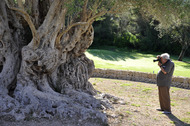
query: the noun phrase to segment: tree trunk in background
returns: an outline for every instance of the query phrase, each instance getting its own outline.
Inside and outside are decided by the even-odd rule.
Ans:
[[[188,46],[184,44],[183,46],[182,44],[182,49],[178,58],[178,61],[182,61],[185,55],[186,50],[187,52]]]
[[[60,0],[45,0],[41,1],[37,0],[29,1],[31,0],[25,0],[25,5],[28,9],[29,14],[34,16],[30,19],[28,16],[22,9],[22,6],[19,6],[19,0],[18,1],[18,5],[21,9],[11,7],[12,4],[2,0],[0,2],[0,102],[0,117],[13,117],[17,120],[21,120],[30,117],[45,117],[50,118],[54,117],[69,118],[79,118],[83,120],[86,120],[90,118],[97,119],[106,122],[106,115],[100,112],[101,105],[101,101],[94,98],[96,91],[88,80],[92,74],[94,67],[94,63],[85,56],[84,52],[92,43],[94,36],[94,31],[92,26],[93,20],[91,20],[92,15],[82,15],[71,20],[79,21],[79,23],[67,23],[67,27],[63,25],[69,20],[66,15],[67,10],[63,9],[64,2]],[[86,23],[81,23],[82,22],[88,22]]]

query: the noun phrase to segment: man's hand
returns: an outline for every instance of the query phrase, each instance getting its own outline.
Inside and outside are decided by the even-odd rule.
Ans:
[[[157,55],[157,59],[161,57],[161,55]]]
[[[160,64],[162,63],[158,63],[158,64],[160,67],[161,71],[165,74],[167,74],[167,71],[166,73],[164,69]]]
[[[167,72],[165,72],[164,68],[160,66],[162,65],[159,61],[158,63],[159,68],[160,67],[162,72],[165,74],[167,74]]]
[[[159,61],[158,64],[159,67],[162,65]]]

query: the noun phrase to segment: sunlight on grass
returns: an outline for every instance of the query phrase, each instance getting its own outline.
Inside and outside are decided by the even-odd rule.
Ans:
[[[96,78],[95,80],[99,82],[103,82],[103,79],[101,78]]]
[[[93,83],[91,84],[95,86],[96,84],[97,83]]]
[[[146,93],[151,92],[149,91],[153,89],[152,88],[146,88],[141,91],[146,92],[148,92]]]
[[[129,111],[124,111],[128,114],[133,114]]]
[[[132,86],[132,84],[122,84],[119,86]]]
[[[178,98],[181,100],[187,100],[189,98]]]
[[[122,83],[124,82],[114,80],[113,82],[116,83]]]
[[[131,104],[131,106],[140,107],[140,105],[138,104]]]
[[[175,124],[175,122],[174,121],[170,121],[171,124]]]
[[[176,103],[171,103],[171,106],[176,106]]]
[[[156,55],[152,54],[145,54],[134,51],[127,51],[116,49],[109,50],[97,49],[88,49],[86,53],[87,57],[93,60],[96,68],[114,69],[123,70],[129,70],[143,72],[155,73],[156,75],[159,70],[159,66],[158,68],[157,62],[153,62],[153,59],[155,59]],[[175,67],[174,76],[179,76],[190,77],[190,69],[189,71],[190,65],[188,62],[189,62],[190,62],[190,58],[186,58],[186,60],[187,62],[185,62],[177,61],[176,58],[177,60],[176,56],[174,56],[170,59],[173,59],[174,64],[175,62]]]
[[[177,91],[181,89],[175,87],[171,87],[171,91],[173,94],[176,90]]]
[[[190,123],[190,118],[183,118],[180,120],[186,123]]]
[[[176,87],[171,87],[171,90],[177,91],[181,89]]]

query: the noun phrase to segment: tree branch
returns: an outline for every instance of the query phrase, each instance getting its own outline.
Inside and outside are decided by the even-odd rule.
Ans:
[[[38,34],[40,35],[40,38],[48,32],[48,26],[50,26],[52,21],[53,20],[55,15],[57,11],[55,11],[59,8],[57,7],[60,6],[60,2],[62,1],[58,0],[54,0],[50,7],[50,8],[43,23],[38,30]]]
[[[19,8],[23,9],[24,11],[24,7],[22,3],[22,0],[17,0],[17,1]]]
[[[65,17],[67,10],[68,9],[63,9],[61,12],[59,19],[56,24],[57,25],[55,30],[56,34],[61,30],[59,29],[62,29],[63,28],[64,30],[65,26],[60,26],[63,24],[65,24]],[[60,45],[60,38],[57,37],[55,41],[55,44],[54,44],[58,49]]]
[[[98,2],[99,1],[95,2],[94,6],[93,4],[93,10],[89,13],[88,18],[92,17],[90,16],[93,15],[94,12],[96,12],[97,8],[100,6],[103,1],[104,0],[101,0]]]
[[[69,26],[68,27],[68,28],[59,34],[56,39],[56,45],[59,45],[60,44],[60,40],[62,36],[66,33],[73,27],[80,25],[87,25],[89,23],[87,22],[78,22],[73,24]]]
[[[108,11],[104,11],[100,12],[95,15],[88,20],[89,23],[93,21],[95,18],[105,15],[107,12]]]
[[[5,20],[4,22],[4,26],[5,24],[8,28],[8,18],[6,10],[5,2],[3,1],[4,2],[0,3],[0,10],[3,12],[1,16],[0,15],[0,19]]]
[[[5,0],[8,7],[9,8],[12,10],[14,10],[20,12],[21,14],[27,22],[32,32],[33,38],[33,45],[34,47],[32,48],[36,48],[39,44],[39,37],[37,33],[36,29],[29,15],[24,9],[24,7],[23,9],[19,8],[13,7],[9,4],[8,0]],[[23,7],[24,6],[20,4],[22,3],[19,3],[19,6]],[[23,2],[19,0],[18,2],[19,2]]]
[[[59,34],[56,39],[56,45],[60,45],[60,40],[62,36],[66,33],[73,27],[80,25],[87,25],[91,24],[94,20],[94,19],[103,15],[108,12],[106,11],[106,9],[105,11],[102,11],[96,14],[89,19],[88,18],[87,22],[80,22],[74,23],[68,26],[67,29],[66,29]],[[86,0],[83,8],[83,17],[84,15],[84,11],[86,15],[86,12],[88,0]],[[102,0],[101,1],[97,3],[94,7],[96,9],[99,7],[102,1]],[[92,9],[95,11],[97,10]]]
[[[86,17],[87,13],[86,15],[87,10],[88,0],[85,0],[84,6],[83,9],[83,15],[82,13],[83,17],[83,19],[82,17],[83,21],[86,21],[84,20],[88,17]]]

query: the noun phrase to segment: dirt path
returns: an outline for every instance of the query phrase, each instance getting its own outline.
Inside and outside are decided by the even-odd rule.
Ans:
[[[103,93],[107,93],[118,97],[123,99],[125,101],[125,105],[115,104],[113,105],[115,109],[113,110],[107,110],[106,112],[108,116],[109,124],[111,126],[173,126],[177,126],[190,125],[190,90],[173,87],[171,87],[170,92],[171,102],[172,114],[168,115],[163,114],[155,109],[159,108],[159,106],[157,86],[154,84],[150,84],[146,83],[129,81],[123,80],[108,79],[96,78],[91,78],[90,81],[96,89],[102,92]]]

